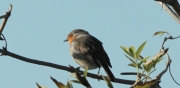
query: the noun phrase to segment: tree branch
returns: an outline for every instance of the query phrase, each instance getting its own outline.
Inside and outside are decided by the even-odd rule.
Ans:
[[[149,60],[144,64],[148,65],[152,63],[154,63],[152,62],[160,58],[166,54],[169,48],[166,49],[161,51],[157,54],[150,60]]]
[[[137,72],[121,72],[123,73],[119,73],[122,75],[137,75]],[[146,77],[148,75],[140,73],[138,74],[141,76]],[[147,78],[148,80],[152,80],[152,78],[148,76]]]
[[[174,18],[180,24],[180,18],[179,17],[180,17],[180,6],[178,2],[178,0],[154,0],[157,1],[162,6],[162,8],[164,8],[166,12],[167,11],[171,17],[172,16],[172,18]],[[168,5],[172,6],[172,8],[174,9],[174,11]],[[174,12],[174,11],[176,11]],[[175,13],[176,12],[176,13]]]
[[[72,73],[75,72],[74,69],[73,69],[70,67],[60,65],[48,62],[37,60],[32,59],[18,55],[14,53],[10,52],[5,49],[0,49],[0,53],[5,53],[3,54],[11,57],[12,57],[16,59],[30,63],[37,64],[37,65],[41,65],[54,68],[67,71]],[[131,85],[136,81],[132,80],[128,80],[124,79],[115,78],[115,82],[114,80],[115,83],[119,83]],[[88,73],[87,76],[92,78],[97,79],[103,80],[102,76],[100,76],[96,74]],[[79,71],[81,75],[82,73],[83,75],[83,71]]]
[[[4,19],[0,28],[0,35],[1,35],[4,28],[9,17],[10,17],[12,9],[12,5],[10,3],[10,8],[9,9],[6,13],[5,15],[1,16],[0,15],[0,19],[4,18]],[[0,40],[2,40],[4,39],[0,37]]]

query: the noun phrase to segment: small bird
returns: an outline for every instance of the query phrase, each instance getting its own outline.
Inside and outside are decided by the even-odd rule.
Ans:
[[[81,66],[79,67],[86,68],[88,65],[88,68],[89,70],[99,68],[98,74],[99,73],[101,65],[103,67],[108,76],[111,81],[114,81],[115,79],[115,77],[109,68],[110,67],[112,68],[110,61],[110,60],[102,45],[102,42],[93,36],[91,35],[86,31],[82,29],[76,29],[72,31],[68,34],[66,41],[65,39],[64,42],[68,41],[70,45],[70,53],[72,56],[75,62]]]

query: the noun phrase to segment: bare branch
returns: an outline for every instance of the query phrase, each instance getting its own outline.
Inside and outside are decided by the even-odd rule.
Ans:
[[[9,17],[10,17],[12,9],[12,5],[10,3],[10,8],[9,9],[6,13],[5,15],[1,16],[0,15],[0,19],[3,18],[4,18],[3,22],[0,28],[0,35],[1,35],[4,28]],[[2,41],[2,38],[1,39]]]
[[[4,51],[4,49],[0,49],[0,53],[2,53],[7,52],[5,54],[8,56],[12,57],[16,59],[30,63],[37,64],[37,65],[41,65],[54,68],[67,71],[72,73],[75,72],[72,68],[71,70],[71,67],[64,66],[48,62],[37,60],[32,59],[18,55],[8,51]],[[119,83],[131,85],[136,81],[132,80],[128,80],[124,79],[115,78],[115,82],[114,80],[115,83]],[[88,73],[87,76],[95,79],[103,80],[102,76],[100,76],[97,74]],[[83,72],[84,71],[79,71],[82,76]]]
[[[9,17],[11,13],[12,9],[12,4],[10,4],[10,8],[8,10],[5,15],[0,16],[0,19]]]
[[[169,71],[172,78],[174,82],[180,86],[180,83],[177,82],[173,76],[171,72],[170,65],[169,66]]]
[[[168,48],[164,50],[159,52],[159,53],[155,55],[152,59],[147,61],[145,64],[148,65],[150,64],[157,59],[161,58],[163,56],[167,53],[168,49]]]
[[[137,72],[122,72],[121,75],[137,75]],[[138,74],[141,76],[146,77],[148,75],[140,73]],[[152,78],[148,76],[147,78],[148,80],[152,80]]]
[[[167,73],[167,70],[171,62],[171,60],[167,52],[166,54],[168,59],[165,69],[155,78],[161,78],[166,71]]]
[[[169,67],[169,71],[171,76],[175,83],[179,85],[180,87],[180,84],[177,82],[175,80],[171,73],[170,66],[170,64],[172,60],[170,58],[169,54],[167,52],[166,55],[168,59],[166,66],[166,68],[155,78],[161,78],[164,73],[167,72],[168,67]],[[162,45],[161,50],[165,49],[164,48],[164,43],[169,39],[173,40],[174,39],[180,38],[180,36],[175,37],[169,36],[170,37],[165,37]]]

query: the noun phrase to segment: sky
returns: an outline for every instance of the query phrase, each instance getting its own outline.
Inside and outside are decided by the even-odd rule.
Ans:
[[[156,2],[152,0],[112,0],[114,1],[106,0],[87,0],[19,0],[1,0],[0,5],[0,15],[5,14],[9,7],[9,3],[13,5],[11,16],[8,21],[4,30],[3,33],[7,40],[8,44],[8,51],[30,58],[49,62],[57,64],[66,66],[71,65],[75,67],[79,66],[74,62],[69,53],[69,45],[67,42],[63,42],[67,37],[68,33],[75,29],[80,28],[85,30],[103,42],[104,48],[110,58],[111,63],[113,68],[111,70],[114,74],[116,78],[120,78],[124,79],[135,80],[137,76],[128,76],[120,75],[121,72],[136,72],[136,69],[128,66],[130,62],[124,55],[125,53],[119,46],[124,46],[128,47],[133,46],[137,47],[147,40],[147,44],[141,54],[144,57],[148,56],[152,57],[159,52],[162,42],[165,36],[157,36],[153,37],[153,34],[157,31],[168,31],[171,35],[175,37],[180,35],[179,28],[179,24]],[[48,88],[57,88],[55,84],[51,81],[50,76],[65,84],[69,80],[75,79],[69,75],[72,74],[65,71],[43,66],[33,64],[21,61],[11,57],[7,56],[0,56],[0,65],[1,73],[0,78],[1,88],[37,88],[36,82],[39,84]],[[165,44],[165,48],[170,47],[168,52],[172,60],[171,66],[171,70],[174,77],[176,81],[180,83],[180,79],[179,77],[180,71],[176,69],[179,65],[180,61],[179,57],[180,47],[179,48],[180,43],[179,39],[174,40],[168,40]],[[177,88],[180,86],[176,85],[170,76],[169,71],[163,75],[160,84],[162,88],[169,88],[173,86],[173,88]],[[103,81],[99,81],[91,78],[87,78],[93,88],[107,88],[107,84]],[[160,72],[164,69],[167,58],[164,56],[164,60],[157,65],[155,71],[151,75],[152,79]],[[114,88],[128,88],[131,86],[129,85],[113,83]],[[77,84],[73,83],[74,88],[84,88],[84,86]],[[98,69],[94,70],[90,70],[89,72],[97,74]],[[4,42],[1,40],[0,45],[4,47]],[[106,75],[103,69],[100,70],[102,74]],[[2,24],[2,18],[0,21]]]

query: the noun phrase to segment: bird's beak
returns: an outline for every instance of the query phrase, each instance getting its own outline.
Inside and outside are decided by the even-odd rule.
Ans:
[[[62,42],[67,42],[68,40],[67,39]]]

